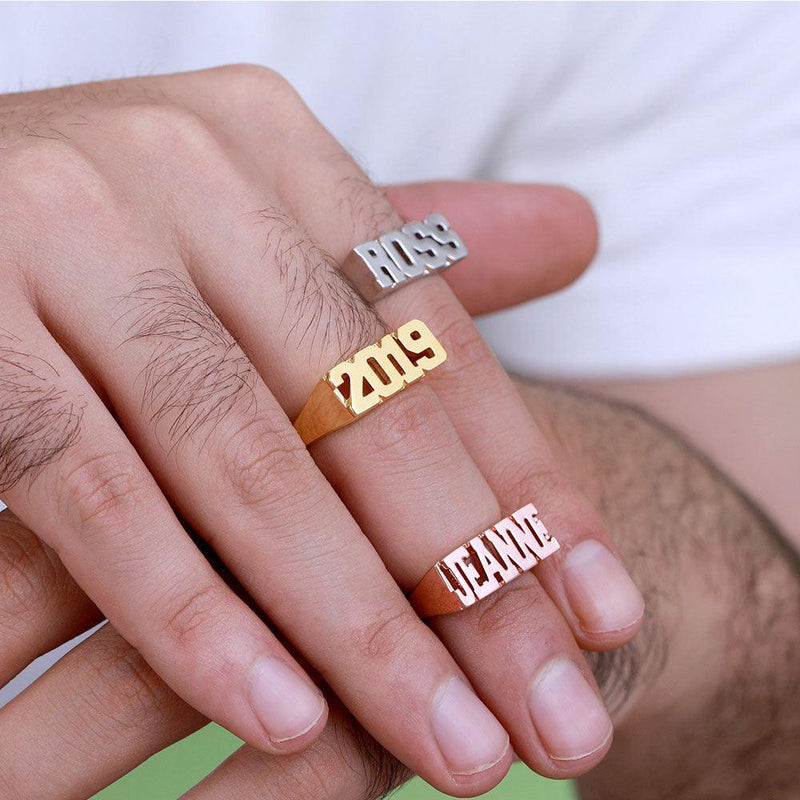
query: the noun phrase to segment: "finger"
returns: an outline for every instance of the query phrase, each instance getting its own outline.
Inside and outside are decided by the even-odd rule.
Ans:
[[[594,257],[598,238],[597,223],[590,206],[582,196],[564,187],[496,182],[430,182],[386,187],[387,197],[405,220],[422,219],[434,210],[440,210],[468,242],[471,256],[443,274],[459,300],[472,315],[486,314],[556,291],[577,279]]]
[[[644,608],[641,596],[616,555],[610,537],[586,498],[571,486],[505,371],[494,358],[466,312],[451,301],[450,290],[441,283],[422,292],[415,285],[393,300],[398,305],[393,311],[400,319],[409,306],[436,314],[442,323],[445,346],[457,356],[431,376],[431,382],[468,448],[501,501],[513,508],[532,496],[563,547],[539,566],[537,576],[564,615],[583,648],[606,649],[620,646],[632,638],[640,626]],[[501,451],[497,442],[505,442]]]
[[[197,730],[206,720],[174,694],[112,627],[107,625],[76,647],[0,712],[0,741],[7,743],[0,751],[0,787],[4,800],[81,800],[103,789],[157,752]],[[410,777],[411,772],[374,741],[334,699],[331,720],[317,744],[313,743],[305,756],[262,757],[264,753],[246,745],[186,796],[190,797],[263,798],[326,798],[379,797]]]
[[[0,740],[9,744],[0,750],[0,788],[5,799],[67,800],[88,797],[113,782],[153,754],[195,731],[206,719],[183,703],[111,626],[107,625],[76,647],[0,713]],[[313,744],[306,757],[269,759],[260,751],[244,746],[195,790],[199,796],[223,796],[237,800],[271,791],[276,798],[381,797],[411,774],[334,703],[333,719],[321,737],[321,748]],[[0,513],[0,537],[13,536],[15,564],[26,564],[18,579],[29,581],[48,567],[38,562],[44,558],[52,569],[35,593],[31,616],[52,616],[59,607],[58,588],[63,584],[74,588],[61,598],[66,611],[77,605],[97,610],[71,580],[54,554],[45,554],[46,547],[8,511]],[[38,601],[40,596],[54,598],[46,614]],[[19,593],[16,574],[10,584],[13,596]],[[3,617],[0,628],[10,621]],[[60,643],[53,639],[48,648]]]
[[[374,318],[367,307],[345,287],[328,257],[291,214],[274,201],[249,224],[262,227],[258,239],[239,220],[202,214],[191,228],[216,232],[194,248],[192,261],[210,304],[231,329],[292,416],[298,412],[319,374],[348,351],[375,339]],[[502,517],[496,500],[428,389],[414,386],[361,421],[314,445],[315,458],[356,516],[402,588],[408,591],[438,558]],[[278,176],[289,206],[303,211],[303,219],[342,251],[375,234],[374,224],[393,226],[392,210],[381,196],[330,143],[304,140],[309,152],[293,153],[291,173]],[[513,722],[512,734],[536,764],[549,764],[530,719],[521,719],[525,688],[549,659],[560,656],[579,664],[582,659],[568,627],[540,589],[541,597],[531,601],[547,635],[536,648],[530,647],[518,669],[526,677],[507,691],[502,683],[485,687],[478,670],[471,671],[473,682],[503,721]],[[484,736],[461,702],[459,685],[441,695],[446,711],[429,694],[436,713],[454,721],[462,713],[456,728],[470,732],[471,751],[448,729],[440,732],[439,742],[456,771],[476,770],[489,759],[475,747]],[[252,268],[266,257],[273,262],[285,290],[274,299],[268,272]],[[281,329],[279,309],[286,309],[291,324]],[[233,194],[224,196],[223,207],[235,206]],[[346,188],[344,198],[329,187]],[[280,374],[269,366],[282,361]],[[286,358],[286,346],[299,357]],[[328,197],[320,211],[318,198]],[[187,229],[184,241],[193,241]]]
[[[321,695],[258,617],[229,590],[192,543],[137,454],[79,372],[33,314],[18,298],[8,297],[4,322],[18,334],[4,354],[5,375],[0,400],[0,417],[7,423],[0,427],[0,483],[7,505],[55,550],[68,572],[106,615],[184,699],[255,746],[276,750],[305,745],[324,725],[325,705]],[[305,709],[315,707],[318,721],[299,736],[286,736],[297,730],[284,724],[307,697]]]
[[[583,646],[597,648],[615,647],[629,639],[635,632],[643,610],[639,594],[609,552],[614,549],[589,504],[577,492],[572,492],[531,418],[469,320],[444,296],[430,303],[430,291],[423,296],[432,308],[452,311],[446,323],[452,350],[467,357],[459,362],[453,359],[432,378],[440,397],[468,447],[500,499],[513,507],[526,501],[537,482],[549,481],[549,495],[564,497],[559,506],[572,517],[563,519],[565,529],[584,532],[561,541],[569,545],[587,544],[570,557],[571,565],[558,569],[567,549],[541,567],[540,578],[566,611]],[[461,187],[456,183],[402,187],[396,198],[392,189],[389,196],[424,215],[426,200],[447,202],[451,195],[459,194],[453,210],[464,213],[464,224],[478,236],[472,251],[478,258],[465,261],[473,269],[447,272],[451,288],[468,299],[472,290],[492,296],[498,284],[508,280],[509,290],[522,296],[525,289],[514,280],[523,274],[530,276],[527,286],[535,296],[560,287],[556,284],[540,284],[535,276],[575,278],[574,267],[583,270],[596,249],[596,227],[590,208],[578,195],[558,187],[512,186],[505,184],[474,184]],[[528,253],[534,244],[526,269],[515,271],[518,253]],[[495,444],[504,436],[515,444],[513,451],[499,450]],[[500,260],[504,264],[499,281],[494,279],[492,267]],[[506,219],[519,238],[507,236],[507,227],[496,222]],[[483,211],[493,201],[497,204],[493,213]],[[423,294],[419,287],[409,287],[418,292],[407,305]],[[503,402],[504,414],[495,413],[499,402]],[[519,209],[527,211],[527,225],[524,216],[520,219]],[[509,432],[518,430],[521,435],[509,436]],[[498,248],[502,248],[502,260],[497,257]],[[538,251],[534,242],[545,243]],[[486,424],[475,424],[484,416]],[[508,294],[503,302],[515,300]],[[454,363],[461,364],[456,374]],[[462,390],[469,386],[468,397]]]
[[[584,646],[599,648],[619,646],[634,635],[643,614],[642,598],[620,564],[604,552],[613,549],[606,532],[584,497],[566,482],[536,425],[520,400],[510,380],[489,351],[471,320],[441,280],[432,279],[416,282],[375,303],[383,318],[394,326],[408,314],[424,312],[442,326],[451,357],[431,375],[431,383],[476,463],[504,507],[516,508],[534,495],[573,518],[565,520],[558,537],[566,546],[556,558],[547,560],[539,569],[544,584],[572,626],[574,634]],[[573,579],[563,582],[564,573],[556,569],[574,547],[585,541],[593,542],[572,559],[576,568],[567,570]],[[342,214],[329,213],[325,224],[332,240],[345,228]],[[368,183],[353,176],[359,198],[348,206],[357,208],[371,192]],[[325,174],[324,161],[316,162],[317,172]],[[343,258],[345,251],[341,245],[336,257]]]
[[[399,224],[393,208],[324,132],[304,133],[300,146],[250,122],[245,130],[226,131],[226,137],[237,135],[256,163],[266,137],[279,141],[284,159],[279,166],[266,161],[264,179],[284,188],[280,203],[272,199],[261,214],[237,219],[202,212],[191,228],[215,233],[199,243],[187,229],[183,240],[194,244],[191,261],[210,304],[237,336],[279,400],[295,416],[321,373],[347,353],[375,340],[375,315],[342,280],[334,266],[356,244]],[[381,406],[379,410],[313,445],[314,457],[373,542],[402,588],[408,591],[438,559],[503,516],[496,499],[429,387],[417,384]],[[537,769],[561,776],[582,771],[600,760],[610,740],[610,723],[565,619],[535,581],[526,580],[525,604],[508,605],[522,623],[531,614],[530,632],[539,638],[523,637],[524,648],[511,636],[482,637],[475,630],[460,652],[460,664],[511,734],[514,747]],[[528,696],[551,663],[572,665],[566,677],[585,682],[584,705],[591,705],[593,727],[588,733],[601,735],[587,751],[585,737],[578,752],[548,754],[528,709]],[[438,739],[452,767],[465,772],[468,758],[478,768],[486,751],[474,749],[481,734],[471,715],[465,715],[458,683],[441,695],[449,725],[460,714],[458,729],[470,732],[470,750],[450,730]],[[489,653],[506,667],[512,681],[497,681],[495,672],[485,675]],[[271,260],[279,277],[278,294],[263,263]],[[220,195],[222,207],[235,207],[237,194]],[[567,705],[565,726],[577,716]],[[253,236],[252,225],[263,228],[260,237]],[[281,361],[280,373],[268,368]],[[441,283],[433,277],[418,284]],[[287,325],[277,309],[286,309]],[[442,715],[442,705],[434,703],[436,714]]]
[[[155,753],[195,731],[206,722],[205,718],[174,694],[140,656],[110,625],[106,625],[68,653],[29,687],[0,711],[0,793],[5,800],[84,800],[110,784]]]
[[[512,505],[525,501],[537,475],[555,482],[553,495],[562,489],[568,501],[563,504],[575,514],[571,527],[587,530],[587,536],[572,539],[573,546],[592,537],[588,533],[594,529],[603,548],[588,544],[579,555],[572,556],[571,580],[572,623],[585,647],[613,647],[627,640],[641,614],[641,599],[622,571],[603,550],[611,545],[585,499],[569,491],[567,480],[557,468],[526,408],[509,391],[509,383],[465,316],[456,309],[447,324],[458,353],[471,349],[467,381],[462,371],[452,377],[454,359],[433,377],[438,392],[474,457],[500,498]],[[592,258],[597,244],[596,224],[589,206],[576,193],[557,187],[492,184],[428,184],[400,187],[399,194],[390,189],[390,197],[407,209],[425,214],[425,201],[455,202],[451,214],[464,213],[464,226],[477,236],[471,253],[479,257],[465,261],[473,269],[452,270],[447,274],[452,289],[470,304],[471,291],[492,297],[497,286],[508,281],[509,293],[502,302],[524,299],[525,287],[535,296],[559,288],[558,279],[573,280]],[[519,424],[524,435],[515,438],[518,452],[499,455],[494,441]],[[547,575],[554,572],[563,553],[540,569],[550,590],[560,595],[562,609],[567,606],[564,587]],[[470,413],[450,388],[470,386]],[[492,413],[502,396],[509,397],[505,407],[511,415]],[[504,266],[497,280],[491,268],[500,260]],[[520,254],[530,254],[525,268],[518,269]],[[492,422],[476,427],[475,422],[484,413]],[[555,274],[557,283],[539,283],[539,275],[546,279]],[[516,282],[522,274],[530,277],[524,287]],[[455,308],[444,298],[437,307]],[[528,478],[507,478],[511,474],[522,476],[533,471]],[[526,457],[525,452],[540,454],[535,458]],[[498,247],[502,247],[502,259],[497,258]],[[477,388],[480,401],[472,401]],[[517,236],[508,236],[509,227]]]
[[[558,607],[582,646],[605,650],[631,640],[641,624],[644,601],[616,556],[607,534],[588,502],[565,480],[529,414],[520,408],[515,390],[506,386],[507,376],[492,357],[465,311],[449,303],[449,289],[440,283],[438,297],[428,292],[423,296],[410,286],[400,299],[418,309],[430,302],[444,325],[444,344],[456,357],[461,368],[457,375],[444,370],[431,381],[467,446],[502,502],[513,509],[533,497],[544,519],[561,544],[561,549],[539,566],[535,576]],[[521,701],[501,718],[508,727],[531,718],[538,734],[537,741],[512,738],[516,751],[540,772],[556,778],[586,770],[601,759],[612,742],[610,721],[601,704],[595,683],[583,661],[552,654],[538,661],[535,673],[517,672],[520,687],[525,686]],[[540,598],[528,574],[463,614],[435,621],[435,626],[474,682],[480,673],[482,685],[497,686],[516,678],[514,667],[538,658],[530,644],[549,635],[536,611]],[[462,652],[476,653],[469,643],[477,638],[485,644],[466,666]],[[500,671],[495,656],[500,646],[509,659]]]
[[[147,185],[147,203],[165,202],[159,213],[165,222],[143,230],[133,218],[109,216],[103,220],[104,253],[61,254],[72,263],[69,275],[50,274],[40,304],[53,329],[113,407],[118,419],[178,511],[215,549],[254,598],[371,731],[407,763],[446,790],[480,789],[503,775],[510,762],[507,734],[472,692],[444,646],[414,614],[381,561],[312,459],[246,354],[201,295],[186,270],[189,264],[209,297],[215,296],[210,272],[198,268],[207,259],[206,239],[227,243],[243,227],[241,204],[247,200],[247,188],[214,147],[215,137],[196,127],[196,120],[172,119],[171,136],[182,135],[187,172],[180,180]],[[291,702],[283,702],[287,678],[259,668],[251,704],[256,711],[267,705],[264,725],[278,726],[278,710],[294,725],[299,712],[307,712],[293,688]],[[263,319],[266,339],[284,307],[271,305],[280,294],[265,280],[251,298],[272,315]],[[464,767],[459,722],[447,711],[457,706],[479,739],[470,754],[478,759]],[[248,289],[230,267],[232,249],[214,263],[228,270],[223,281],[235,289],[235,304]],[[215,595],[201,598],[200,617],[215,619]],[[260,373],[271,374],[288,360],[283,352],[280,358],[260,363]],[[118,269],[104,269],[106,251],[117,253]],[[194,179],[194,160],[202,160],[205,179]],[[449,689],[447,709],[440,709],[444,689]],[[159,269],[136,270],[141,264],[160,264]],[[180,226],[180,254],[172,237]],[[448,762],[444,746],[461,759]],[[188,623],[193,627],[198,617],[191,608]],[[130,153],[147,143],[131,141]],[[127,202],[140,203],[134,189]],[[148,118],[138,109],[139,126]],[[207,202],[211,188],[218,202]],[[79,289],[92,284],[91,294]]]
[[[54,552],[19,521],[8,509],[0,513],[0,686],[4,685],[35,659],[85,631],[102,620],[102,615],[69,575]]]
[[[339,706],[333,703],[329,723],[321,737],[302,755],[275,758],[246,747],[240,748],[200,783],[184,795],[182,800],[210,800],[223,797],[229,800],[305,800],[375,800],[384,797],[411,778],[412,773],[376,742]]]

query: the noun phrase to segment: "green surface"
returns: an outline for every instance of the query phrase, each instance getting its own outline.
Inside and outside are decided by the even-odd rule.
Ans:
[[[215,725],[210,725],[193,736],[156,755],[136,770],[110,787],[95,795],[94,800],[174,800],[196,783],[239,746],[239,740]],[[540,778],[521,765],[515,765],[506,779],[498,788],[483,796],[488,800],[573,800],[575,796],[569,783],[549,781]],[[415,780],[392,796],[393,800],[432,800],[445,797],[419,780]]]

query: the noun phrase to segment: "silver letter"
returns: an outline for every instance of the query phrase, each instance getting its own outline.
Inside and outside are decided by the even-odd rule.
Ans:
[[[405,280],[405,276],[385,250],[380,246],[379,242],[373,240],[356,246],[353,251],[358,255],[374,276],[376,280],[382,288],[391,288]]]

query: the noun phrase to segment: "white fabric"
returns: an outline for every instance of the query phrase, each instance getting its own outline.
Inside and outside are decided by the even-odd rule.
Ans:
[[[482,328],[504,362],[517,372],[579,377],[661,375],[795,358],[800,352],[800,7],[795,4],[251,4],[108,4],[0,4],[0,90],[24,90],[73,82],[249,61],[271,66],[286,74],[324,122],[381,181],[477,177],[569,183],[586,193],[596,206],[602,224],[602,251],[585,278],[559,295],[490,317]]]

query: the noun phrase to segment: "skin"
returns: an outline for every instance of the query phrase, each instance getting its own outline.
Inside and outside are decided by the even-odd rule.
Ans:
[[[789,361],[761,367],[690,376],[642,381],[590,382],[582,385],[586,390],[638,406],[667,422],[708,455],[756,500],[778,524],[795,550],[800,552],[800,518],[796,512],[797,477],[800,473],[800,420],[796,412],[796,399],[800,390],[800,361]]]
[[[581,796],[595,800],[680,798],[684,800],[793,798],[800,770],[795,756],[800,739],[800,714],[795,695],[800,672],[800,566],[774,524],[720,472],[673,431],[635,409],[557,387],[522,384],[523,397],[574,480],[596,501],[646,593],[649,611],[641,636],[628,647],[589,657],[618,731],[606,760],[580,780]],[[107,626],[78,647],[0,713],[0,736],[11,746],[0,755],[0,784],[9,798],[30,796],[67,798],[87,796],[155,751],[204,724],[203,718],[176,697],[111,627]],[[385,752],[331,697],[331,716],[323,735],[303,754],[275,757],[245,746],[188,794],[186,798],[372,800],[409,778],[410,771]],[[45,598],[57,598],[61,613],[48,615],[55,626],[77,618],[90,607],[58,562],[6,516],[2,523],[5,534],[15,536],[29,555],[14,584],[26,599],[32,621]]]
[[[800,671],[800,561],[783,531],[712,462],[678,434],[639,409],[560,391],[551,399],[541,386],[525,390],[528,401],[535,414],[552,405],[548,426],[562,453],[569,453],[570,473],[596,500],[629,556],[658,625],[645,630],[638,641],[618,652],[595,657],[595,673],[610,672],[609,678],[599,677],[609,704],[617,709],[618,733],[609,758],[580,782],[586,798],[625,798],[790,797],[795,794],[800,768],[795,757],[800,740],[800,708],[795,700]],[[617,438],[625,442],[621,464],[608,457]],[[613,672],[639,674],[630,684],[613,678]],[[635,512],[647,506],[644,517]]]

